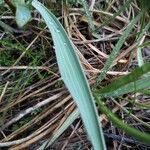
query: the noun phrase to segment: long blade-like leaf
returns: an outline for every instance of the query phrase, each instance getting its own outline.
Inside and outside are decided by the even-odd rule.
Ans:
[[[94,31],[94,27],[93,20],[91,13],[89,10],[87,2],[84,0],[80,0],[82,4],[85,11],[86,15],[88,19],[88,23],[89,23],[91,29]]]
[[[100,27],[99,27],[94,31],[96,32],[101,28],[107,25],[109,25],[109,23],[113,21],[116,17],[120,15],[122,11],[123,12],[126,8],[128,8],[131,3],[133,0],[127,0],[123,6],[122,4],[122,6],[116,13],[115,12],[113,16],[109,18],[100,25]]]
[[[77,106],[78,107],[83,121],[88,134],[95,150],[102,150],[106,149],[105,146],[104,139],[101,127],[98,120],[98,117],[96,109],[90,89],[85,76],[83,72],[78,58],[68,37],[65,31],[62,26],[54,15],[46,8],[39,2],[36,0],[32,0],[32,5],[40,12],[46,23],[52,35],[55,47],[58,64],[61,75],[64,81],[72,96],[76,102]]]
[[[138,65],[141,66],[145,63],[144,62],[142,55],[142,47],[138,46],[137,51],[137,55]],[[139,44],[140,46],[140,42],[142,38],[146,31],[148,31],[150,27],[150,23],[148,23],[145,27],[144,26],[142,30],[141,28],[141,32],[138,37],[137,41]]]
[[[116,97],[126,94],[130,92],[134,92],[142,90],[145,88],[146,88],[150,87],[150,83],[149,80],[150,82],[150,77],[146,77],[146,78],[141,79],[135,82],[132,82],[128,84],[127,85],[120,88],[112,92],[101,94],[105,97]]]
[[[39,149],[38,147],[38,150],[42,150],[50,146],[63,132],[77,119],[79,115],[79,113],[78,109],[75,109],[68,117],[62,125],[52,136],[50,140],[48,140],[45,142],[43,144]]]
[[[149,144],[150,142],[150,134],[139,131],[120,120],[120,119],[107,108],[99,98],[95,96],[96,101],[101,111],[106,115],[108,119],[112,121],[112,123],[116,125],[119,128],[123,130],[128,134],[134,137],[140,141],[144,143]]]
[[[106,74],[113,62],[115,58],[120,50],[126,39],[129,35],[137,21],[139,20],[143,12],[140,12],[142,13],[138,13],[140,14],[134,18],[123,33],[123,34],[120,38],[115,47],[114,47],[112,52],[106,62],[103,69],[102,70],[102,71],[97,81],[97,84],[101,84],[99,83],[105,78]]]
[[[137,68],[128,75],[125,76],[118,79],[114,81],[110,84],[102,89],[98,90],[95,90],[95,92],[100,94],[101,95],[107,95],[107,96],[111,94],[107,94],[110,93],[112,94],[110,95],[117,95],[115,94],[117,90],[121,91],[118,93],[119,95],[131,90],[132,92],[134,89],[133,85],[132,87],[131,85],[135,84],[130,82],[135,82],[137,84],[138,84],[138,82],[140,83],[142,81],[145,82],[143,81],[147,79],[143,79],[140,81],[136,82],[135,81],[139,79],[139,77],[140,77],[145,74],[149,72],[150,72],[150,64],[146,64],[141,67]],[[140,86],[136,88],[142,89],[141,88],[148,86],[146,82],[145,84],[140,84]],[[126,86],[127,89],[126,90],[122,90],[120,89],[125,89]],[[129,84],[130,83],[132,84]],[[127,85],[128,84],[130,85]]]

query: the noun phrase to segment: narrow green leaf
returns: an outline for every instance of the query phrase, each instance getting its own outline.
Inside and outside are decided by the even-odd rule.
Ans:
[[[114,81],[110,84],[102,89],[98,90],[97,89],[97,93],[99,93],[103,95],[106,93],[109,93],[115,91],[120,88],[123,87],[131,82],[134,82],[140,78],[138,77],[140,77],[145,74],[149,72],[150,72],[150,64],[146,64],[141,67],[136,68],[136,69],[129,74],[118,79]]]
[[[46,8],[39,2],[36,0],[32,0],[32,4],[40,13],[44,19],[52,35],[55,47],[57,60],[60,72],[66,86],[68,88],[78,107],[84,124],[90,139],[92,143],[95,150],[105,150],[105,144],[102,129],[98,120],[98,115],[96,109],[90,89],[86,79],[85,75],[82,70],[81,65],[72,45],[72,44],[67,35],[64,29],[60,23],[54,15]]]
[[[78,118],[79,114],[79,113],[78,109],[75,109],[67,118],[60,128],[53,134],[50,140],[48,140],[42,144],[38,150],[42,150],[48,147],[52,144],[54,143],[52,142],[56,142],[54,141],[58,139],[56,138],[60,138],[59,137],[72,123]]]
[[[120,16],[120,13],[124,11],[128,6],[129,8],[129,6],[133,0],[128,0],[128,2],[127,0],[123,6],[122,4],[122,7],[117,11],[119,12],[114,13],[114,15],[113,16],[109,18],[100,25],[100,27],[99,27],[94,31],[95,33],[101,28],[107,25],[109,25],[109,23],[113,21],[119,14]]]
[[[150,103],[146,103],[142,102],[144,103],[138,102],[134,101],[136,100],[125,99],[128,101],[133,105],[137,106],[139,108],[146,109],[150,109]],[[147,125],[150,126],[150,124]],[[140,92],[141,92],[141,91],[140,90]],[[150,92],[150,91],[149,90],[149,92]],[[144,92],[144,94],[145,94],[145,93]],[[146,124],[147,124],[147,123],[146,122]]]
[[[14,29],[2,21],[0,19],[0,27],[2,27],[5,31],[13,33],[14,30],[12,30]]]
[[[123,122],[117,117],[104,105],[102,101],[95,96],[95,98],[100,110],[106,115],[108,119],[112,121],[112,123],[116,125],[116,126],[124,131],[126,131],[124,132],[132,136],[142,142],[148,144],[150,144],[150,134],[145,133],[135,129],[136,128],[134,128]]]
[[[146,89],[144,90],[139,90],[139,92],[144,94],[150,96],[150,90]]]
[[[150,9],[149,0],[138,0],[139,4],[140,4],[140,8],[143,10],[144,9],[145,10]]]
[[[146,42],[142,43],[144,44],[139,45],[140,48],[149,47],[150,45],[150,41]]]
[[[150,81],[149,83],[150,79],[150,76],[143,79],[141,79],[139,80],[128,84],[124,86],[123,86],[120,88],[112,92],[104,93],[97,93],[97,92],[95,93],[101,97],[116,97],[126,94],[130,92],[135,92],[145,89],[143,88],[147,88],[150,87]],[[136,86],[136,90],[135,88]]]
[[[144,61],[142,55],[142,48],[138,47],[137,50],[137,55],[138,65],[139,67],[143,65],[144,63]]]
[[[142,55],[142,47],[139,47],[138,45],[137,51],[137,55],[138,65],[141,66],[145,63],[144,62]],[[140,41],[143,36],[145,33],[145,32],[149,30],[150,24],[149,22],[142,30],[141,28],[141,32],[138,37],[137,42],[138,43],[140,44]]]
[[[89,8],[86,0],[80,0],[83,6],[85,12],[88,19],[88,24],[89,22],[90,27],[92,30],[93,31],[94,31],[94,27],[93,20],[91,13],[89,10]]]
[[[101,84],[99,83],[105,78],[106,74],[114,60],[120,50],[126,39],[129,35],[137,21],[139,20],[142,14],[143,13],[139,13],[139,15],[134,18],[123,33],[123,34],[120,38],[115,47],[114,47],[112,52],[106,62],[103,69],[102,70],[102,71],[99,77],[98,76],[97,84]]]
[[[148,24],[144,26],[144,27],[140,29],[140,32],[137,37],[137,42],[139,43],[146,31],[147,32],[148,31],[150,27],[150,23],[148,23]]]

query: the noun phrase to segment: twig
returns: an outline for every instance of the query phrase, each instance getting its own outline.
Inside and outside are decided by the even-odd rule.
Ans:
[[[142,145],[144,144],[134,139],[123,137],[119,135],[110,134],[106,133],[104,133],[104,136],[108,138],[112,138],[112,139],[117,141],[120,142],[127,143],[138,144],[142,144]]]
[[[8,127],[22,118],[33,111],[47,104],[52,101],[54,101],[54,100],[59,98],[60,97],[65,93],[63,92],[61,93],[59,93],[41,102],[40,102],[34,106],[27,109],[23,111],[11,120],[2,126],[0,129],[3,130],[6,128],[8,128]]]

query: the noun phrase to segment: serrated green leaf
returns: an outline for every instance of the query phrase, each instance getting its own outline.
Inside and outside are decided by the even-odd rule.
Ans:
[[[81,67],[81,65],[73,47],[71,42],[68,37],[64,29],[60,23],[57,19],[46,7],[36,0],[32,0],[32,4],[40,13],[44,19],[48,27],[51,32],[55,47],[56,52],[56,56],[60,72],[63,80],[65,84],[72,96],[75,101],[80,112],[81,116],[82,119],[88,134],[91,141],[95,150],[104,150],[106,149],[102,130],[100,123],[99,125],[98,117],[96,109],[92,95],[84,73]]]

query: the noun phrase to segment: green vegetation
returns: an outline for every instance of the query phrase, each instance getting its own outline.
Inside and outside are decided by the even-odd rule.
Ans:
[[[120,147],[118,143],[122,142],[127,145],[143,146],[147,147],[150,142],[150,136],[148,132],[150,125],[148,121],[147,114],[150,104],[147,100],[149,95],[150,80],[149,47],[149,8],[148,1],[133,0],[129,0],[125,3],[119,0],[102,1],[91,1],[77,0],[73,1],[69,0],[60,1],[34,0],[5,0],[1,0],[0,3],[4,10],[0,10],[0,75],[0,147],[10,147],[14,150],[22,149],[34,146],[38,149],[54,148],[58,149],[62,148],[83,149],[92,147],[96,150],[102,150]],[[82,135],[87,133],[88,144],[82,141],[78,147],[70,147],[77,143],[69,144],[74,135],[79,137],[78,141],[82,140]],[[103,136],[108,135],[110,130],[114,135],[111,141]],[[84,126],[85,132],[81,131],[81,123],[79,119],[80,114]],[[116,138],[116,136],[120,137],[125,136],[125,138]],[[122,149],[127,149],[123,144]],[[42,142],[41,147],[37,144]]]

